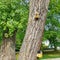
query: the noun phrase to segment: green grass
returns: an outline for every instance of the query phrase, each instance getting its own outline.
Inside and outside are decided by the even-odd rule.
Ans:
[[[51,58],[60,58],[60,52],[56,51],[52,52],[47,52],[43,54],[43,57],[38,59],[39,60],[41,60]],[[19,55],[17,52],[16,57],[17,57],[16,60],[19,60],[17,59]]]
[[[19,54],[17,52],[16,54],[16,60],[18,60],[18,58]]]
[[[51,58],[60,58],[60,52],[57,52],[53,51],[55,52],[51,52],[47,53],[49,52],[43,54],[43,57],[38,59],[39,60],[41,60]]]
[[[52,58],[59,58],[60,56],[60,54],[44,54],[43,57],[43,59]]]

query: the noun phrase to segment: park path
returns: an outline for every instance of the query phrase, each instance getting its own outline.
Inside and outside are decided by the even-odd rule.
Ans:
[[[50,59],[41,59],[44,60],[60,60],[60,58],[52,58]]]

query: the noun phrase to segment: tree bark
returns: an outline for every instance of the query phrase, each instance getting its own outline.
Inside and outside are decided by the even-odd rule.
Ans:
[[[22,46],[20,50],[19,56],[19,60],[37,60],[36,56],[37,54],[38,49],[39,50],[41,45],[41,41],[43,33],[45,23],[47,11],[48,10],[49,0],[30,0],[30,8],[29,19],[27,28],[25,38],[24,38]],[[39,16],[37,20],[35,18],[35,13],[38,12]]]
[[[14,31],[13,34],[13,36],[9,37],[8,38],[4,37],[4,33],[3,36],[3,41],[0,52],[0,60],[16,60],[15,55],[15,43],[16,31]]]

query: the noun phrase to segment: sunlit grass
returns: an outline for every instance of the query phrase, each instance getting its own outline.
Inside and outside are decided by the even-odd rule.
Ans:
[[[55,53],[52,52],[50,53],[43,54],[43,57],[38,59],[39,60],[41,60],[51,58],[60,58],[60,52],[53,52]],[[18,60],[18,58],[19,54],[17,52],[16,56],[16,60]]]
[[[43,54],[43,57],[40,59],[41,58],[37,59],[40,60],[51,58],[60,58],[60,52],[54,52],[56,51],[48,53]]]

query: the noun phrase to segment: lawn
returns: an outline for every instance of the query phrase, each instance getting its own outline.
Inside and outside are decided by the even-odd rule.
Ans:
[[[38,60],[41,60],[51,58],[60,58],[60,51],[56,51],[52,52],[46,52],[44,53],[42,58],[38,58]],[[16,60],[19,60],[17,59],[19,54],[17,52],[16,57],[17,57]]]
[[[42,58],[37,59],[40,60],[51,58],[60,58],[60,51],[56,51],[52,52],[48,52],[44,53]]]

